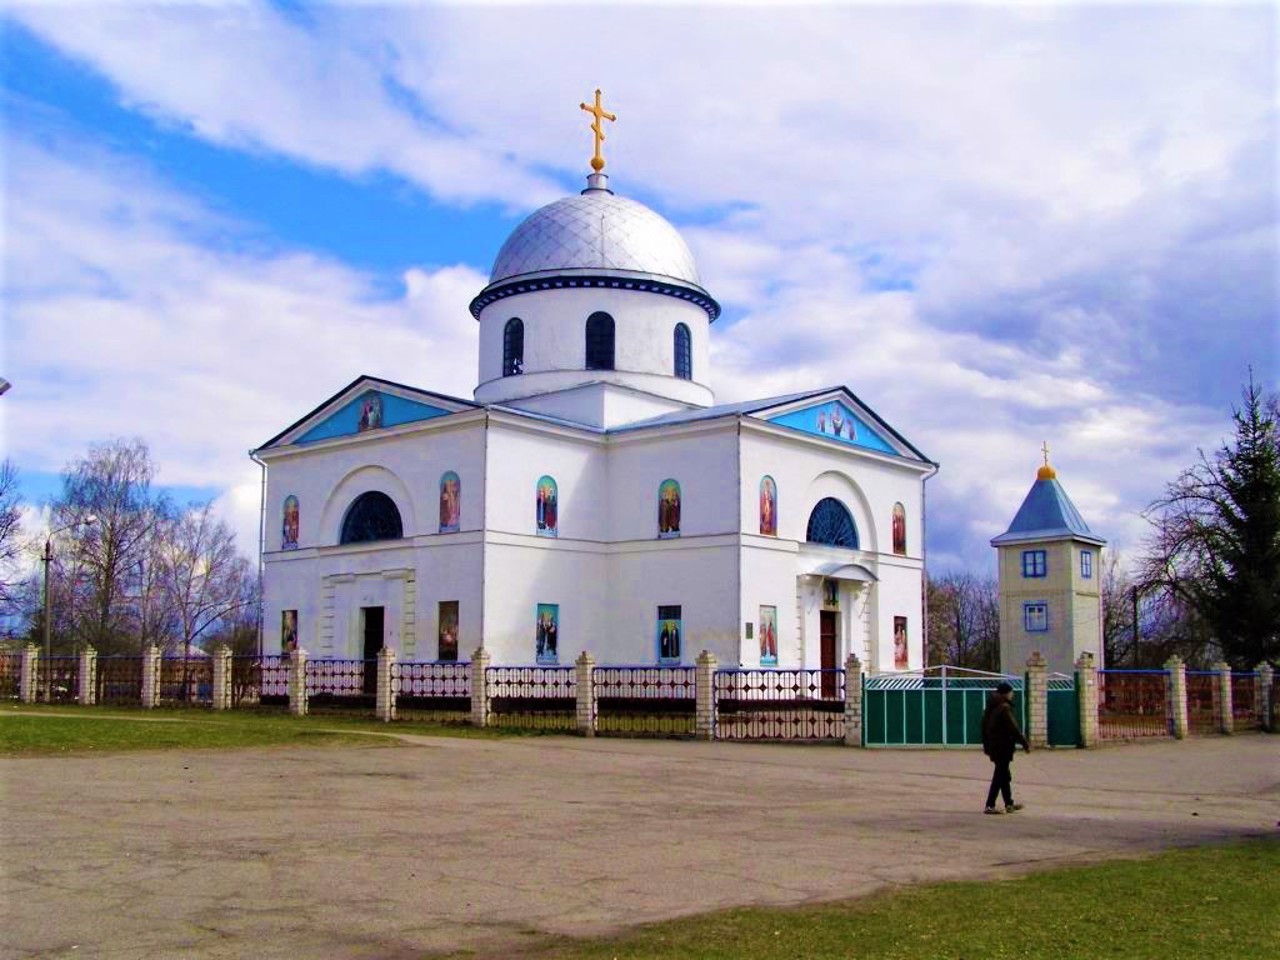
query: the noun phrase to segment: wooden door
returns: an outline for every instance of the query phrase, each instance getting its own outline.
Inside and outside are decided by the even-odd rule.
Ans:
[[[363,693],[367,695],[376,695],[377,685],[376,660],[384,645],[385,608],[380,606],[362,608],[364,624],[363,649],[364,668],[363,683]]]
[[[820,665],[823,672],[821,676],[821,697],[826,698],[835,698],[837,689],[837,679],[835,673],[825,671],[833,671],[838,668],[837,657],[837,611],[820,611]]]

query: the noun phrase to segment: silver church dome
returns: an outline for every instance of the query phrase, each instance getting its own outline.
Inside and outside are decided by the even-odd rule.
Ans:
[[[668,221],[640,203],[617,196],[602,186],[607,179],[601,174],[590,176],[591,187],[578,195],[558,200],[534,212],[515,229],[499,252],[491,272],[490,285],[530,274],[576,270],[619,270],[661,277],[700,287],[696,265],[686,242]]]

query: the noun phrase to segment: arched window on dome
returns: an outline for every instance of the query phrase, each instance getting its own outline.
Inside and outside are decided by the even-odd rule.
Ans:
[[[808,521],[806,536],[807,542],[855,549],[859,547],[857,530],[850,513],[843,503],[834,498],[828,497],[821,500],[814,506]]]
[[[369,491],[357,497],[348,509],[341,527],[340,544],[358,543],[397,539],[403,536],[402,520],[399,511],[394,502],[388,495],[379,491]]]
[[[597,312],[590,315],[587,321],[585,337],[586,341],[585,360],[585,368],[589,370],[613,370],[615,366],[615,324],[613,318],[607,313]]]
[[[524,329],[522,320],[518,318],[510,318],[504,327],[503,342],[503,377],[522,374],[523,370],[524,340]]]
[[[677,378],[692,380],[691,337],[689,327],[683,323],[677,323],[674,332],[674,342],[675,374]]]

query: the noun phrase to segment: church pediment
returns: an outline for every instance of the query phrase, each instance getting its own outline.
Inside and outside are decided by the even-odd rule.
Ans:
[[[899,445],[891,442],[885,434],[870,422],[871,416],[860,415],[845,398],[835,396],[777,413],[767,413],[764,418],[772,423],[850,445],[892,455],[914,455],[915,451],[907,452]]]
[[[361,377],[273,439],[264,444],[263,448],[312,443],[343,437],[371,433],[406,424],[428,420],[475,408],[476,403],[435,394],[371,377]]]

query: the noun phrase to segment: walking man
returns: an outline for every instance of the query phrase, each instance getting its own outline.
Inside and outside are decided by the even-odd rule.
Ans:
[[[1030,752],[1030,744],[1018,725],[1012,709],[1013,688],[1008,682],[1000,682],[990,696],[982,720],[982,733],[983,751],[995,765],[984,812],[992,816],[1002,812],[996,805],[998,793],[1002,795],[1005,813],[1012,813],[1023,808],[1023,804],[1015,803],[1012,796],[1010,768],[1017,744],[1021,744],[1026,752]]]

